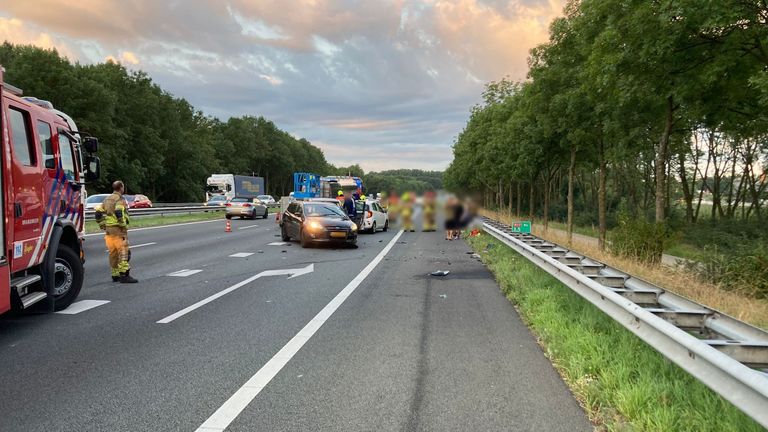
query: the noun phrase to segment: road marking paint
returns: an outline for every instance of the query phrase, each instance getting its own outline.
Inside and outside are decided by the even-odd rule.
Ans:
[[[216,222],[222,222],[218,218],[213,220],[200,221],[174,224],[164,225],[151,227],[141,228],[129,229],[129,232],[134,232],[174,227],[193,225],[209,223]],[[98,236],[102,236],[104,235],[103,231],[98,233],[84,234],[85,237]]]
[[[242,253],[236,253],[228,256],[230,257],[239,258],[244,258],[252,255],[255,253],[240,252]]]
[[[283,242],[272,242],[267,244],[270,246],[284,246],[288,244],[289,243]]]
[[[259,227],[259,225],[249,225],[251,226],[242,227],[238,228],[238,230],[242,230],[254,228]]]
[[[198,269],[184,269],[173,273],[167,274],[167,276],[178,277],[186,277],[202,272],[202,270]]]
[[[82,300],[73,303],[65,309],[55,313],[62,314],[66,314],[71,315],[78,314],[85,311],[92,309],[105,304],[110,303],[110,301],[102,300]]]
[[[155,323],[162,324],[167,324],[186,314],[231,292],[253,281],[262,277],[268,276],[291,275],[288,279],[312,272],[314,271],[314,264],[310,264],[302,269],[292,269],[270,270],[262,272],[208,297],[192,305],[158,321]]]
[[[148,242],[150,243],[145,243],[136,245],[132,245],[128,248],[133,249],[148,246],[158,244],[155,242]]]
[[[297,334],[242,386],[198,428],[196,432],[223,432],[231,423],[293,357],[333,314],[383,259],[396,243],[403,233],[402,229],[392,239],[382,251],[338,294],[313,318]]]

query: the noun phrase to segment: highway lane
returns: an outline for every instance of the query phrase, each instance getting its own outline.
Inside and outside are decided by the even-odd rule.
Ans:
[[[5,407],[0,430],[196,430],[353,280],[392,240],[397,232],[360,235],[360,249],[302,249],[296,242],[289,246],[268,246],[279,241],[277,226],[271,220],[233,221],[233,233],[224,233],[223,221],[132,232],[132,245],[146,245],[134,250],[133,264],[139,285],[112,284],[101,237],[87,237],[87,278],[80,300],[106,300],[110,302],[74,315],[25,315],[0,319],[0,359],[4,364],[0,397]],[[469,424],[484,430],[510,430],[504,425],[517,425],[518,430],[587,430],[584,416],[486,270],[478,262],[467,262],[466,245],[440,241],[440,234],[405,234],[382,260],[274,378],[234,420],[229,430],[467,430]],[[266,276],[247,284],[165,325],[157,321],[266,270],[306,268],[311,263],[314,272],[289,279],[285,276]],[[440,281],[425,277],[426,272],[448,259],[454,275]],[[184,270],[202,270],[184,278],[166,275]]]

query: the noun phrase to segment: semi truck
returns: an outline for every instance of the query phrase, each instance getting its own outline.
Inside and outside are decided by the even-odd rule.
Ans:
[[[0,314],[13,309],[26,309],[35,305],[45,311],[63,310],[78,297],[84,278],[84,182],[98,179],[101,161],[95,156],[99,140],[78,129],[71,117],[55,109],[51,103],[31,97],[24,97],[22,90],[4,82],[3,70],[0,66],[0,202],[0,206],[3,216],[0,220],[0,299]]]
[[[263,177],[258,177],[227,174],[213,174],[206,180],[206,201],[209,201],[212,197],[220,195],[226,196],[228,201],[234,198],[255,198],[259,195],[266,194],[265,189],[265,183]]]

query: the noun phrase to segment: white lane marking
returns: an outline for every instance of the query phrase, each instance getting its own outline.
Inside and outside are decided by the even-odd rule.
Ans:
[[[289,243],[283,242],[272,242],[267,244],[270,246],[284,246],[288,244]]]
[[[252,255],[255,253],[240,252],[242,253],[236,253],[228,256],[230,257],[239,258],[244,258]]]
[[[87,310],[92,309],[105,304],[110,303],[110,301],[102,300],[82,300],[73,303],[65,309],[55,313],[62,314],[66,314],[71,315],[78,314]]]
[[[145,243],[136,245],[132,245],[128,247],[131,249],[133,249],[148,246],[158,244],[155,242],[148,242],[150,243]]]
[[[202,270],[198,269],[184,269],[179,271],[168,274],[167,275],[167,276],[178,277],[186,277],[202,272]]]
[[[259,227],[259,225],[249,225],[251,226],[247,226],[238,228],[238,230],[242,230],[254,228]]]
[[[162,229],[164,228],[184,226],[202,224],[216,222],[222,222],[218,218],[213,220],[201,221],[184,223],[164,225],[151,227],[141,228],[129,229],[129,233],[148,230]],[[96,236],[102,236],[105,234],[102,232],[97,233],[85,234],[85,237]]]
[[[281,349],[198,428],[197,432],[214,431],[223,432],[232,422],[320,328],[355,290],[360,284],[375,268],[396,243],[403,233],[401,229],[381,252],[340,292]]]
[[[310,273],[314,271],[314,263],[299,269],[285,269],[264,271],[221,291],[206,298],[184,309],[158,321],[155,323],[162,324],[167,324],[186,314],[231,292],[251,282],[262,277],[268,276],[291,275],[288,279],[290,279],[305,274]]]

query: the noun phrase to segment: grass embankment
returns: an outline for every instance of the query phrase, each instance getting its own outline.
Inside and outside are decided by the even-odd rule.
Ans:
[[[130,228],[141,228],[190,222],[220,219],[224,219],[224,211],[216,211],[214,212],[206,212],[187,214],[176,214],[161,216],[154,216],[136,217],[131,219],[130,224]],[[101,231],[95,221],[86,221],[85,226],[86,233],[92,233]]]
[[[666,289],[744,321],[768,330],[768,300],[750,296],[743,292],[723,289],[720,285],[704,281],[696,274],[689,270],[681,268],[673,269],[665,266],[648,264],[636,260],[620,257],[601,251],[591,242],[586,242],[575,238],[570,248],[582,254],[586,255],[626,272],[656,284]],[[562,233],[552,230],[545,232],[541,225],[533,224],[534,234],[561,245],[567,245],[567,237]],[[485,215],[510,224],[511,220],[507,215],[484,210]]]
[[[762,427],[679,368],[665,359],[650,347],[596,308],[533,264],[487,234],[467,240],[494,274],[507,298],[513,303],[539,340],[546,354],[582,403],[591,419],[600,431],[763,431]]]

